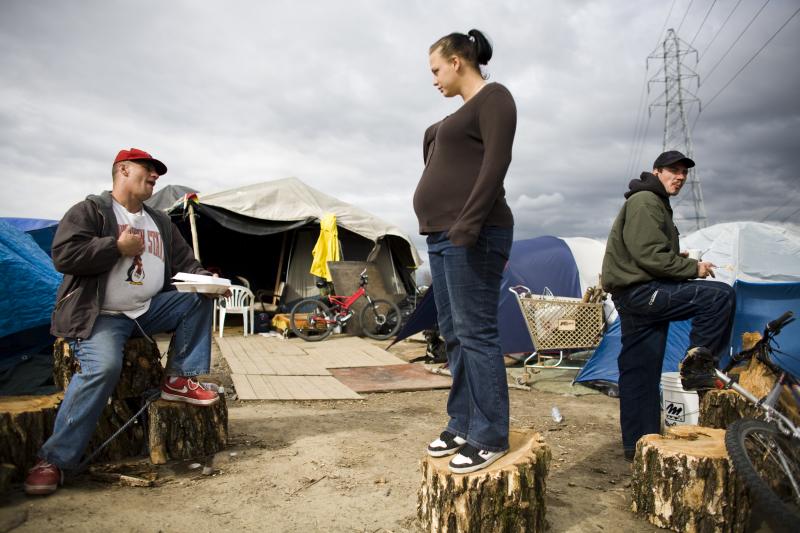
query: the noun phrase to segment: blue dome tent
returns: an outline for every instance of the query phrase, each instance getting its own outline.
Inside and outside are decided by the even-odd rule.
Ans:
[[[731,284],[736,291],[737,308],[731,341],[733,351],[741,350],[741,334],[750,331],[762,331],[766,323],[789,309],[800,315],[800,234],[786,228],[753,222],[736,222],[715,225],[695,232],[681,239],[682,249],[696,248],[704,252],[703,259],[718,265],[716,279]],[[618,383],[617,358],[621,349],[619,320],[611,324],[595,352],[576,378],[575,382],[590,384]],[[775,354],[776,363],[794,375],[800,377],[800,320],[785,327],[778,339],[783,354]],[[690,321],[671,323],[662,372],[676,372],[689,344]],[[727,361],[727,357],[720,362],[723,366]]]

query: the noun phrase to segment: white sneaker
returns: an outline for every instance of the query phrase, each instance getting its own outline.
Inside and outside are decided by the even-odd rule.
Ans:
[[[445,430],[438,438],[430,443],[427,449],[428,454],[433,457],[440,457],[454,454],[466,444],[466,440],[446,430]]]
[[[496,452],[478,449],[467,443],[461,450],[449,463],[449,470],[454,473],[462,474],[476,471],[485,468],[506,454],[507,450]]]

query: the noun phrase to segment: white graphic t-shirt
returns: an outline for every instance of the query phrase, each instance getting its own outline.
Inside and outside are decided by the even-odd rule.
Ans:
[[[117,223],[119,235],[130,227],[143,238],[145,246],[144,252],[134,257],[123,256],[109,272],[104,301],[100,311],[104,313],[123,313],[131,318],[137,318],[149,310],[150,300],[162,289],[164,282],[164,250],[160,233],[153,220],[143,209],[137,213],[131,213],[123,206],[114,200],[113,208]]]

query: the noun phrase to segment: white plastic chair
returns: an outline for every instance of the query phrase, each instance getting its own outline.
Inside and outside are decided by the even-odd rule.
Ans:
[[[230,288],[231,296],[219,300],[218,304],[219,316],[219,338],[223,337],[224,322],[226,314],[230,313],[243,315],[244,336],[254,333],[254,296],[250,289],[243,286],[233,285]]]

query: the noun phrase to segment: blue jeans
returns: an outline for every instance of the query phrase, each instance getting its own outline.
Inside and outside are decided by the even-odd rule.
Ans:
[[[654,281],[637,285],[614,293],[614,302],[620,316],[622,348],[618,359],[620,403],[620,418],[623,446],[627,450],[633,450],[638,439],[643,435],[660,432],[660,407],[659,388],[668,330],[670,322],[691,319],[690,347],[706,347],[718,358],[729,343],[736,303],[733,287],[721,282],[700,280],[685,281]]]
[[[99,315],[94,325],[91,336],[85,339],[69,339],[74,354],[80,363],[81,371],[72,376],[57,414],[53,433],[39,451],[39,457],[63,469],[70,469],[77,466],[96,428],[100,416],[119,379],[122,366],[124,345],[132,333],[141,335],[142,331],[148,335],[175,330],[173,352],[167,365],[166,374],[170,376],[195,376],[209,372],[213,301],[197,294],[171,291],[157,294],[151,301],[149,310],[135,321],[124,315]]]
[[[513,237],[513,228],[483,227],[475,245],[471,247],[454,246],[447,238],[445,232],[430,234],[427,239],[432,281],[440,331],[446,343],[449,367],[453,379],[446,410],[450,418],[447,429],[477,448],[490,451],[508,450],[509,402],[507,382],[497,323],[498,302],[503,270],[508,259]]]

